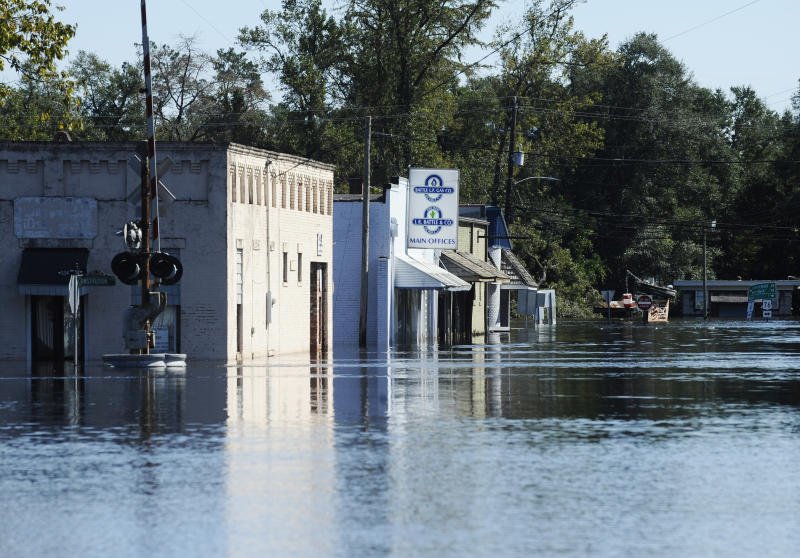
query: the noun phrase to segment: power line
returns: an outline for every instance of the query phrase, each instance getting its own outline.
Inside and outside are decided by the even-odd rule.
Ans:
[[[681,36],[686,34],[699,28],[719,20],[725,17],[741,10],[747,7],[759,2],[761,0],[754,0],[750,2],[732,10],[706,21],[692,27],[676,34],[661,40],[662,43]]]

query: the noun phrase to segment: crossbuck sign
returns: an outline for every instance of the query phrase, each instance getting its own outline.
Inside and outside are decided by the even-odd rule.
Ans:
[[[459,169],[431,169],[411,168],[409,174],[407,248],[430,248],[446,250],[453,250],[457,248],[459,188]]]

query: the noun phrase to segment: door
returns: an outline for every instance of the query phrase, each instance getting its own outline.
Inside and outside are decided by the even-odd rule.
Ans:
[[[327,324],[327,263],[312,262],[310,272],[310,354],[312,358],[321,358],[328,351],[327,342],[328,337]]]
[[[70,311],[67,298],[62,296],[31,296],[31,354],[34,367],[38,370],[51,367],[55,370],[63,370],[64,361],[73,362],[76,349],[80,363],[83,359],[83,309],[85,305],[85,297],[81,298],[77,319]],[[77,332],[75,326],[75,319],[77,320]]]

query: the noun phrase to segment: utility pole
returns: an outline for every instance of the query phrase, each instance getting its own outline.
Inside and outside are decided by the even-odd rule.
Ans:
[[[359,325],[359,346],[365,348],[367,344],[367,321],[368,299],[369,245],[370,186],[371,128],[371,116],[367,116],[365,127],[365,149],[364,176],[362,182],[362,251],[360,308]]]
[[[141,222],[140,226],[142,233],[142,249],[141,253],[145,256],[141,258],[142,273],[140,282],[141,294],[141,307],[144,308],[149,305],[149,293],[151,288],[150,275],[150,261],[151,243],[150,226],[151,200],[149,184],[150,173],[149,172],[149,157],[142,157],[141,176]],[[141,354],[149,354],[149,343],[145,343],[145,348],[141,349]]]
[[[151,237],[158,235],[158,208],[156,158],[154,115],[154,107],[152,93],[151,67],[149,38],[147,29],[146,0],[141,0],[142,47],[143,51],[143,67],[145,83],[145,101],[147,133],[147,143],[146,156],[142,156],[141,197],[141,225],[143,243],[141,263],[142,267],[141,292],[140,306],[143,310],[149,306],[150,274]],[[139,354],[149,354],[149,337],[143,347]],[[149,320],[144,323],[145,330],[149,336],[152,325]],[[154,209],[157,218],[151,217]],[[151,230],[151,222],[155,230]]]
[[[707,278],[707,251],[706,228],[704,223],[703,225],[703,311],[704,319],[707,320],[708,318],[708,301]]]
[[[707,277],[707,241],[706,239],[708,227],[707,228],[703,222],[703,288],[704,298],[703,296],[704,304],[704,319],[708,320],[708,300]],[[712,220],[710,223],[710,229],[713,230],[716,228],[716,220]]]
[[[512,197],[514,182],[514,170],[515,162],[514,158],[515,148],[516,129],[518,108],[517,96],[513,96],[513,101],[509,142],[508,161],[508,171],[505,201],[505,216],[509,225],[513,222],[513,216]]]

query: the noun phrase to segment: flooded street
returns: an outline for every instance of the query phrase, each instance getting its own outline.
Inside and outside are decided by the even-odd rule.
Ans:
[[[283,360],[237,368],[190,363],[184,374],[132,372],[95,367],[81,377],[32,376],[12,362],[0,374],[0,556],[797,556],[800,543],[800,322],[675,321],[658,326],[626,323],[561,323],[555,328],[536,331],[513,330],[500,344],[467,346],[425,354],[397,354],[390,361],[337,349],[332,365]]]

